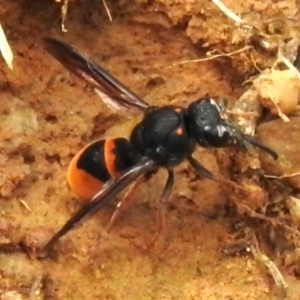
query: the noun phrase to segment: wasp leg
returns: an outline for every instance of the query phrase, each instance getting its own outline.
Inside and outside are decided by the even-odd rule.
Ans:
[[[108,233],[113,225],[114,225],[117,219],[123,211],[127,209],[132,203],[134,199],[133,198],[132,196],[135,191],[140,184],[147,181],[149,179],[144,176],[142,177],[141,177],[135,182],[131,185],[129,189],[124,196],[120,202],[118,203],[116,208],[111,218],[107,227],[106,228],[106,232]]]
[[[240,190],[244,192],[247,190],[234,182],[223,177],[213,173],[208,170],[203,166],[194,158],[191,156],[190,155],[187,159],[195,170],[202,176],[209,179],[225,184],[231,186],[235,189]]]
[[[168,177],[161,197],[158,203],[157,214],[157,231],[155,236],[151,242],[148,246],[150,248],[154,245],[159,237],[165,229],[165,223],[166,225],[165,216],[165,212],[166,204],[170,196],[174,183],[174,171],[170,169],[168,169]]]
[[[157,170],[157,166],[154,161],[150,159],[145,157],[139,162],[131,168],[119,176],[115,178],[108,181],[106,185],[102,189],[97,192],[90,202],[80,208],[62,227],[58,230],[41,250],[38,255],[38,258],[43,258],[47,257],[52,250],[54,246],[58,241],[62,237],[66,234],[85,218],[90,215],[98,211],[107,203],[113,199],[116,195],[127,187],[141,176],[143,176],[148,173]]]

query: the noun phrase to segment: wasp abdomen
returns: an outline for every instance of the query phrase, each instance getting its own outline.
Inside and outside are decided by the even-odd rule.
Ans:
[[[138,161],[139,157],[136,151],[129,141],[124,138],[111,138],[113,139],[101,140],[93,142],[85,147],[77,153],[70,163],[67,174],[67,181],[71,190],[75,195],[77,197],[84,200],[88,200],[92,198],[110,178],[114,177],[119,173],[133,166]]]

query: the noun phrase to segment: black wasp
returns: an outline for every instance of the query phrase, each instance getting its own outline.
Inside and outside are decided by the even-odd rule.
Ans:
[[[118,214],[128,206],[131,193],[141,181],[145,181],[160,168],[166,168],[168,175],[167,180],[159,203],[161,207],[169,198],[174,182],[174,175],[173,168],[184,160],[188,160],[192,166],[201,176],[225,183],[235,184],[231,181],[212,173],[201,165],[192,155],[197,145],[204,147],[225,147],[237,143],[249,143],[272,155],[274,159],[278,159],[276,152],[261,144],[253,138],[245,134],[239,129],[222,117],[222,107],[210,98],[202,98],[193,102],[186,108],[178,106],[168,105],[160,107],[149,105],[125,87],[116,79],[82,53],[72,46],[64,42],[46,37],[45,42],[47,50],[68,69],[92,85],[96,91],[107,104],[123,109],[142,112],[145,116],[134,128],[128,140],[124,138],[113,138],[93,142],[78,152],[71,162],[67,174],[68,183],[74,193],[79,197],[89,201],[74,214],[65,224],[50,240],[40,252],[39,257],[44,257],[48,255],[55,243],[85,217],[97,211],[109,201],[115,198],[117,194],[130,185],[132,185],[118,205],[111,219],[109,226],[110,227]],[[159,211],[158,219],[161,227],[163,218],[162,208]]]

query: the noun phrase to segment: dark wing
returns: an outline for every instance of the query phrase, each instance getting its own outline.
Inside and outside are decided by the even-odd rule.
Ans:
[[[62,41],[51,38],[46,38],[44,39],[47,51],[61,63],[65,67],[71,72],[75,74],[93,86],[102,99],[104,103],[113,108],[118,109],[124,108],[131,111],[137,111],[142,112],[150,105],[129,90],[120,82],[101,67],[89,59],[87,55],[79,52],[76,48]]]
[[[124,189],[139,177],[148,172],[155,170],[157,167],[155,163],[151,160],[147,158],[143,158],[142,160],[133,167],[116,178],[109,180],[105,185],[93,198],[90,202],[79,209],[65,224],[49,241],[44,247],[41,251],[38,256],[39,258],[43,258],[47,256],[52,249],[55,244],[60,238],[66,234],[76,225],[82,220],[86,217],[97,211],[101,208],[108,202],[113,199],[116,195]]]

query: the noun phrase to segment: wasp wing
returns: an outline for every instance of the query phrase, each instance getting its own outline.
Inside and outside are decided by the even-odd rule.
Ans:
[[[38,256],[39,258],[43,258],[47,256],[52,249],[55,244],[60,238],[66,234],[76,225],[86,217],[94,213],[103,207],[107,203],[111,200],[119,193],[128,186],[135,180],[146,173],[150,172],[156,169],[157,165],[151,160],[147,158],[143,158],[141,161],[134,166],[117,177],[108,181],[105,185],[93,198],[90,202],[79,209],[48,242],[41,251]]]
[[[126,110],[142,112],[150,105],[128,89],[114,77],[101,67],[91,60],[89,58],[86,54],[80,52],[75,47],[57,39],[49,38],[44,38],[46,50],[71,72],[75,74],[93,86],[102,99],[104,103],[111,107],[119,110],[120,109],[125,108]]]

